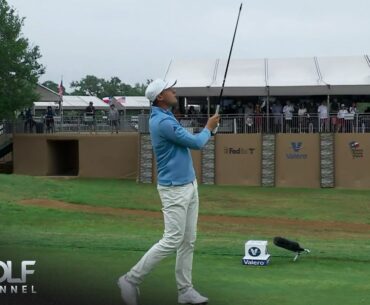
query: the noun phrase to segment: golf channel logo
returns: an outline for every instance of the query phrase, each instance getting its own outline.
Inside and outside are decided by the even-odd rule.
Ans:
[[[231,147],[224,147],[224,154],[239,155],[253,155],[256,149],[257,148],[247,148],[237,147],[239,148]]]
[[[0,295],[5,294],[36,294],[35,285],[27,285],[28,276],[34,274],[35,270],[31,268],[36,264],[36,261],[22,261],[20,268],[20,277],[18,278],[14,276],[16,270],[14,265],[13,265],[12,261],[0,261]]]
[[[286,155],[287,159],[307,159],[308,157],[308,155],[303,153],[301,153],[301,151],[303,148],[303,143],[301,142],[291,142],[291,143],[290,147],[293,152],[287,153]]]
[[[353,159],[363,158],[364,154],[364,153],[363,149],[360,148],[360,144],[359,143],[355,141],[351,141],[349,144],[350,149],[352,154]]]

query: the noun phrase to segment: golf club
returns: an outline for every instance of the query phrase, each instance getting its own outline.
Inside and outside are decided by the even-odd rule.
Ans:
[[[216,108],[215,114],[218,114],[222,100],[223,93],[229,67],[231,57],[235,40],[236,35],[238,27],[240,17],[243,5],[241,2],[239,10],[236,24],[232,40],[231,47],[229,53],[225,71],[221,89],[220,93],[219,98],[218,104]],[[215,135],[217,132],[219,127],[219,123],[218,126],[211,132]]]

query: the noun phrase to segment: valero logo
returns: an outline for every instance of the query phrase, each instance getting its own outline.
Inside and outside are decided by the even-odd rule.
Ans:
[[[294,151],[286,154],[287,159],[307,159],[308,157],[308,155],[300,152],[303,148],[303,143],[301,142],[291,142],[291,149]]]
[[[248,251],[249,255],[253,257],[256,257],[260,255],[261,254],[261,250],[257,247],[251,247]]]

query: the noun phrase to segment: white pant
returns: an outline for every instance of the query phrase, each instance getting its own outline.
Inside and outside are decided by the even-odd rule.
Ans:
[[[176,276],[177,287],[179,291],[184,291],[192,286],[192,267],[194,247],[196,236],[199,202],[197,181],[195,178],[194,182],[180,186],[168,186],[156,185],[162,202],[162,208],[165,228],[162,239],[152,247],[130,271],[126,275],[127,280],[137,285],[141,283],[146,275],[163,259],[173,253],[177,252],[175,272]]]

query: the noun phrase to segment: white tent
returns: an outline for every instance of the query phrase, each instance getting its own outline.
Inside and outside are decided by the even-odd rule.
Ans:
[[[63,109],[66,110],[85,110],[85,109],[89,104],[89,102],[93,102],[93,106],[98,110],[105,110],[109,109],[109,106],[100,99],[98,97],[92,96],[69,96],[65,95],[67,96],[63,96]],[[48,105],[49,106],[56,107],[59,105],[57,103],[47,102],[35,102],[34,105],[35,109],[46,109]]]
[[[150,103],[148,99],[144,96],[125,96],[127,97],[121,96],[115,96],[114,98],[116,102],[118,102],[123,109],[133,109],[137,110],[148,109],[150,108]]]
[[[341,57],[322,57],[279,59],[263,59],[231,60],[225,86],[224,96],[265,96],[269,94],[273,96],[306,95],[358,95],[363,94],[370,95],[370,60],[368,55],[361,56]],[[219,94],[226,66],[226,60],[205,60],[171,61],[166,72],[165,79],[170,80],[177,79],[176,89],[179,96],[215,96]]]

